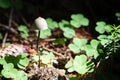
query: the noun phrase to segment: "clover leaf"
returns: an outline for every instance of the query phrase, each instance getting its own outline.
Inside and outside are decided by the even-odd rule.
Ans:
[[[45,29],[47,30],[41,30],[40,34],[40,38],[43,39],[44,39],[52,35],[51,32],[51,30],[49,29]],[[38,37],[38,30],[36,30],[36,34]]]
[[[78,28],[82,26],[88,26],[89,24],[89,20],[86,18],[81,14],[73,14],[72,16],[71,14],[72,21],[71,19],[70,23],[73,27]]]
[[[51,52],[44,51],[42,52],[43,54],[40,59],[41,59],[42,63],[45,64],[49,64],[54,57],[55,59],[55,55]]]
[[[74,71],[73,62],[72,60],[69,60],[65,66],[65,68],[68,68],[68,72],[73,72]]]
[[[74,63],[73,61],[75,71],[79,73],[80,74],[84,74],[88,72],[92,69],[93,69],[93,66],[89,66],[94,63],[91,62],[91,64],[88,64],[87,57],[85,55],[81,55],[79,56],[75,56]],[[91,68],[91,69],[90,70],[90,68]]]
[[[21,37],[23,38],[27,38],[29,36],[28,31],[29,33],[29,30],[26,26],[22,25],[21,24],[18,28],[18,29],[20,32]]]
[[[2,65],[7,64],[7,63],[4,58],[0,58],[0,64]]]
[[[84,50],[86,51],[87,56],[90,56],[88,57],[93,56],[94,56],[95,60],[99,55],[99,54],[97,50],[98,44],[99,46],[99,41],[98,41],[94,39],[92,40],[91,40],[90,44],[88,44],[84,46]]]
[[[78,53],[82,50],[84,50],[84,46],[87,44],[87,40],[85,39],[74,38],[73,41],[74,42],[68,45],[70,46],[68,46],[70,49],[71,50],[75,53]]]
[[[7,63],[9,64],[4,64],[3,66],[3,70],[1,72],[2,75],[7,78],[13,78],[15,75],[16,77],[17,71],[18,73],[17,69],[14,69],[14,65],[11,63]]]
[[[66,65],[65,64],[65,68],[67,68],[67,71],[70,72],[76,71],[76,72],[80,74],[84,74],[89,72],[93,72],[94,68],[94,63],[90,61],[87,61],[87,56],[83,54],[82,55],[76,56],[75,56],[74,60],[72,60],[68,61]]]
[[[61,30],[64,30],[64,27],[67,27],[69,24],[69,22],[65,20],[62,20],[62,21],[58,23]]]
[[[101,34],[105,33],[105,31],[109,33],[110,32],[113,30],[112,26],[107,24],[103,21],[100,21],[96,23],[97,27],[96,25],[95,30]]]
[[[72,28],[66,27],[63,29],[64,33],[63,34],[65,37],[70,39],[71,38],[74,36],[75,36],[75,32]]]
[[[58,28],[58,23],[57,22],[52,20],[51,18],[48,18],[46,19],[49,29],[53,29]]]
[[[102,21],[96,23],[97,26],[95,28],[96,31],[102,34],[103,33],[105,32],[105,27],[106,23]]]
[[[24,71],[17,71],[19,72],[15,75],[14,80],[28,80],[27,76],[25,75]]]
[[[20,58],[17,64],[18,67],[22,69],[26,67],[29,63],[29,59],[27,58],[28,54],[26,53],[23,54],[19,56]]]
[[[79,53],[80,51],[80,49],[77,45],[73,44],[69,44],[69,46],[70,50],[71,50],[75,53]]]

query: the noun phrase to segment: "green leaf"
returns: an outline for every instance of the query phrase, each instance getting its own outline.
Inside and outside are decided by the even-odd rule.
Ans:
[[[93,56],[94,52],[94,48],[90,45],[86,45],[85,48],[85,49],[87,56],[90,56],[88,57]]]
[[[95,49],[97,49],[97,47],[99,43],[100,42],[94,39],[92,41],[91,39],[90,45]]]
[[[79,78],[77,77],[71,77],[70,80],[79,80]]]
[[[3,38],[2,33],[0,33],[0,40]]]
[[[29,30],[26,26],[22,25],[21,24],[18,28],[18,30],[24,33],[28,33],[29,31]]]
[[[40,59],[41,59],[42,63],[47,64],[49,64],[51,60],[51,59],[55,58],[55,55],[51,52],[43,51],[44,56],[43,54]]]
[[[98,38],[103,46],[105,46],[107,44],[111,43],[114,39],[115,38],[111,35],[107,36],[108,35],[102,35],[98,36]]]
[[[80,51],[80,49],[77,45],[73,44],[69,44],[69,46],[68,46],[70,49],[71,50],[75,53],[79,53]]]
[[[84,55],[79,55],[81,56],[75,56],[74,62],[74,66],[75,66],[77,62],[78,65],[84,65],[86,63],[87,59],[88,58]]]
[[[75,31],[73,29],[66,27],[63,29],[64,33],[63,34],[65,37],[70,39],[71,38],[74,36],[75,36]]]
[[[2,8],[6,8],[4,9],[9,8],[12,6],[10,0],[0,0],[0,7]]]
[[[89,24],[89,20],[87,18],[83,18],[81,21],[81,25],[86,26],[90,25]]]
[[[78,28],[82,26],[88,26],[89,24],[89,20],[86,18],[81,14],[73,14],[72,16],[71,14],[72,21],[71,19],[70,23],[73,27]]]
[[[7,63],[4,58],[0,58],[0,64],[2,65],[7,64]]]
[[[70,60],[66,63],[65,68],[69,68],[73,66],[73,62],[74,61]]]
[[[3,71],[2,69],[1,73],[5,78],[13,78],[16,74],[17,73],[17,69],[14,69],[14,65],[11,63],[7,63],[9,64],[4,64],[3,67]]]
[[[26,38],[30,35],[28,33],[29,31],[29,30],[26,26],[22,25],[21,24],[18,28],[18,29],[20,32],[22,38]]]
[[[111,25],[106,25],[105,27],[105,31],[109,33],[109,31],[110,33],[113,29]]]
[[[73,39],[73,43],[79,47],[81,50],[83,46],[87,44],[87,39],[83,39],[75,38]]]
[[[95,30],[101,34],[103,34],[105,31],[105,27],[106,23],[102,21],[100,21],[96,23],[97,27],[96,25]]]
[[[40,34],[41,34],[40,37],[40,38],[44,39],[50,36],[51,36],[51,32],[50,29],[46,29],[48,30],[42,30]]]
[[[65,30],[63,29],[69,25],[69,22],[65,20],[62,20],[62,21],[58,23],[61,30]]]
[[[81,55],[79,56],[75,56],[74,63],[73,61],[74,66],[74,70],[80,74],[84,74],[88,71],[87,68],[86,62],[87,64],[86,60],[87,62],[87,57],[85,55]]]
[[[11,63],[7,63],[9,64],[4,64],[3,67],[5,69],[10,69],[14,68],[14,65]]]
[[[72,21],[71,19],[70,24],[76,28],[82,27],[81,26],[81,24],[80,23],[73,20]]]
[[[47,18],[46,20],[49,28],[52,29],[58,28],[58,23],[57,22],[52,20],[51,18]]]
[[[53,45],[61,45],[66,44],[64,43],[68,40],[65,38],[62,38],[58,39],[54,41],[53,40]]]
[[[26,67],[27,65],[28,67],[29,61],[28,57],[27,59],[28,54],[26,53],[23,54],[19,56],[17,57],[19,57],[19,61],[17,62],[17,66],[22,69]]]
[[[18,72],[14,78],[14,80],[28,80],[28,79],[24,72],[22,71],[18,71]]]
[[[71,67],[67,69],[69,70],[66,71],[71,72],[75,71],[74,68],[74,66]]]
[[[14,78],[18,72],[17,69],[12,68],[10,69],[3,69],[1,72],[2,75],[6,78]]]
[[[29,63],[29,59],[27,58],[22,58],[24,59],[20,59],[19,63],[17,63],[17,66],[22,69],[26,67],[26,65],[27,67]]]
[[[20,33],[22,38],[26,38],[25,39],[29,36],[28,33]]]
[[[52,35],[51,32],[51,30],[49,29],[45,29],[47,30],[41,30],[40,33],[40,38],[43,39],[44,39]],[[36,32],[37,37],[38,35],[38,31],[40,30],[35,30]]]
[[[38,61],[39,61],[39,56],[35,54],[33,54],[32,57],[33,60]]]
[[[68,47],[71,48],[69,49],[76,53],[78,53],[82,50],[84,50],[84,47],[87,43],[87,39],[83,39],[75,38],[74,37],[73,42],[71,45],[70,43]]]

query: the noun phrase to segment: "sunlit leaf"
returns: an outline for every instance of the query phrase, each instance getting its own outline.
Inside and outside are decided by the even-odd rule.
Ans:
[[[80,48],[81,48],[85,45],[87,44],[87,39],[83,39],[75,38],[73,39],[73,43],[79,47]]]
[[[69,68],[69,67],[73,66],[73,64],[72,60],[69,60],[65,66],[65,68]]]
[[[106,23],[102,21],[96,23],[97,26],[95,28],[96,31],[102,34],[103,33],[105,32],[105,27]]]
[[[77,45],[73,44],[69,44],[69,46],[68,46],[70,49],[71,50],[75,53],[79,53],[80,51],[80,49]]]
[[[67,27],[63,29],[64,33],[62,34],[67,38],[73,38],[71,37],[75,36],[75,31],[72,29]]]

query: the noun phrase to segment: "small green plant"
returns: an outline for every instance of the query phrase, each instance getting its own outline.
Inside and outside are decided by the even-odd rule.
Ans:
[[[69,39],[74,37],[72,36],[75,36],[75,32],[74,29],[67,27],[66,26],[63,30],[64,33],[62,34],[67,38]]]
[[[81,14],[75,14],[71,15],[71,20],[70,21],[62,20],[60,21],[62,22],[58,22],[57,24],[57,22],[52,20],[51,18],[47,18],[46,20],[48,24],[49,29],[52,30],[57,29],[58,28],[62,30],[63,32],[64,37],[67,37],[65,38],[70,39],[74,37],[75,35],[75,28],[79,28],[83,26],[88,26],[89,24],[89,20]]]
[[[94,66],[95,66],[93,62],[89,61],[87,61],[87,56],[83,54],[81,54],[83,55],[75,56],[74,60],[72,60],[68,61],[66,65],[65,64],[65,68],[68,68],[68,72],[72,72],[75,71],[79,73],[79,74],[83,74],[91,72],[95,71],[94,70]]]
[[[24,25],[20,25],[18,28],[18,29],[20,32],[21,37],[26,39],[29,35],[28,32],[29,34],[29,29],[25,26]]]
[[[73,39],[73,43],[69,44],[69,46],[68,46],[70,49],[71,50],[75,53],[80,53],[81,50],[84,50],[84,47],[87,43],[87,39],[83,39],[75,38]]]
[[[15,80],[27,80],[27,75],[26,77],[25,72],[19,70],[19,72],[16,68],[24,69],[29,63],[29,59],[27,58],[27,54],[23,54],[16,57],[12,56],[7,56],[4,58],[0,58],[0,65],[4,66],[3,67],[2,71],[0,72],[1,76],[1,77],[8,78],[13,78]]]
[[[58,23],[57,22],[52,20],[51,18],[47,18],[46,20],[48,25],[48,28],[52,30],[58,28]]]
[[[106,57],[109,57],[109,55],[114,53],[115,55],[117,50],[118,51],[120,47],[119,45],[120,37],[120,26],[118,26],[112,25],[114,26],[110,25],[107,25],[107,29],[105,28],[103,28],[104,33],[103,31],[102,33],[100,32],[98,31],[100,30],[97,30],[100,34],[98,37],[98,41],[99,39],[101,43],[104,48],[106,53]],[[104,21],[104,23],[105,23],[105,22]],[[106,27],[106,26],[105,25],[105,27]]]
[[[67,46],[71,49],[70,50],[77,54],[79,54],[79,56],[74,56],[76,57],[72,60],[68,61],[66,65],[65,66],[68,70],[68,72],[72,72],[75,71],[79,73],[79,74],[83,74],[91,72],[95,71],[94,70],[94,66],[95,66],[93,61],[92,60],[88,60],[89,57],[91,57],[95,59],[97,59],[100,55],[98,51],[98,46],[100,42],[99,41],[94,39],[90,41],[90,42],[88,45],[87,39],[83,39],[75,38],[73,39],[73,43],[69,44],[69,46]]]
[[[43,55],[40,57],[41,63],[47,65],[49,67],[53,66],[52,65],[51,62],[53,58],[54,60],[55,56],[52,52],[42,51]],[[32,57],[35,61],[39,61],[39,56],[37,55],[33,55],[33,57]]]
[[[70,22],[71,25],[76,28],[80,28],[82,26],[88,26],[89,24],[89,20],[85,17],[83,16],[85,15],[79,14],[72,14],[71,17],[72,20]]]
[[[107,24],[103,21],[100,21],[96,23],[97,27],[96,25],[95,30],[101,34],[105,33],[106,31],[108,33],[112,31],[112,29],[111,25]]]

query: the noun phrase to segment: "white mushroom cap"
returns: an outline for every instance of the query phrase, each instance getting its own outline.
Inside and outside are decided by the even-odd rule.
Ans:
[[[44,30],[48,29],[47,23],[45,19],[41,17],[37,17],[39,18],[35,19],[35,23],[36,27],[40,30]]]

